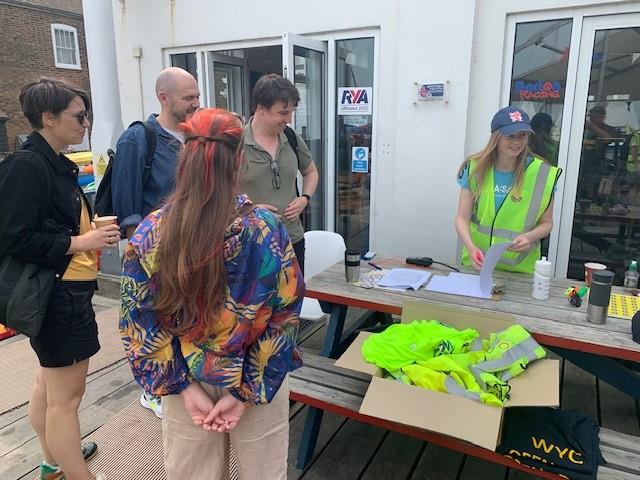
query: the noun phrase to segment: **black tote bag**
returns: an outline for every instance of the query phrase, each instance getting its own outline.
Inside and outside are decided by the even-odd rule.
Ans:
[[[34,263],[22,261],[7,255],[0,265],[0,323],[30,337],[36,336],[40,331],[47,309],[55,279],[55,270]]]

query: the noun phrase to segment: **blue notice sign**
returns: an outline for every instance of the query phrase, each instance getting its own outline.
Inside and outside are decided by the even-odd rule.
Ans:
[[[369,147],[352,147],[352,173],[368,173]]]

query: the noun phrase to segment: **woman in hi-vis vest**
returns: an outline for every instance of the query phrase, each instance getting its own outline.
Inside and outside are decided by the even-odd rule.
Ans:
[[[507,242],[511,244],[496,267],[502,270],[529,273],[533,272],[536,260],[540,259],[540,240],[549,235],[553,225],[553,195],[556,183],[561,174],[561,170],[532,155],[527,145],[532,130],[527,112],[514,107],[505,107],[495,114],[491,123],[491,135],[485,148],[464,162],[458,171],[458,183],[461,187],[455,224],[457,232],[464,244],[461,264],[481,268],[486,250],[493,244]]]

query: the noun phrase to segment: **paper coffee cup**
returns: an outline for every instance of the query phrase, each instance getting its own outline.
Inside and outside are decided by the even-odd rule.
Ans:
[[[96,228],[100,228],[106,226],[106,225],[115,224],[117,223],[117,216],[104,216],[100,217],[96,217],[93,219],[94,225],[95,223]]]
[[[591,287],[592,275],[594,271],[604,270],[608,269],[606,265],[594,262],[588,262],[584,264],[585,272],[585,282],[588,287]]]

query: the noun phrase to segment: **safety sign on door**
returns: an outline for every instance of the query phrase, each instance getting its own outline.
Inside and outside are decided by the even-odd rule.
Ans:
[[[352,147],[352,173],[368,173],[369,168],[369,147]]]

